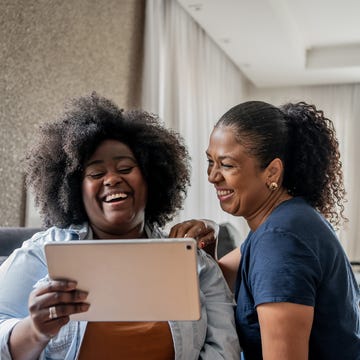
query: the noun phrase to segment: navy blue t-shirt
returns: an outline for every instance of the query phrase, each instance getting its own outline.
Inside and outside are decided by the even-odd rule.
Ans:
[[[314,306],[314,316],[309,345],[309,359],[360,360],[360,311],[359,304],[360,298],[359,289],[349,262],[335,233],[327,221],[301,198],[294,198],[280,204],[257,230],[250,233],[241,247],[241,258],[235,294],[237,302],[236,315],[239,336],[246,360],[262,359],[260,331],[256,306],[263,303],[286,302]]]

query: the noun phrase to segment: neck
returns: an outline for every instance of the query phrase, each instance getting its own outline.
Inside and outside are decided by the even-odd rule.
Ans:
[[[271,192],[269,196],[261,206],[258,210],[248,217],[247,216],[246,220],[251,230],[254,231],[264,222],[277,206],[283,202],[292,198],[292,196],[288,194],[287,189],[281,188],[276,191]]]
[[[100,228],[95,226],[94,224],[90,224],[91,227],[93,231],[93,235],[94,239],[129,239],[146,238],[145,228],[143,222],[142,224],[135,227],[131,229],[127,229],[125,230],[117,228],[104,230]]]

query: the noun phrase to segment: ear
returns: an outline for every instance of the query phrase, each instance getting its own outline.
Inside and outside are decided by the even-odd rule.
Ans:
[[[281,185],[283,174],[284,169],[282,160],[278,159],[280,158],[274,158],[270,163],[265,170],[266,178],[266,183],[268,186],[272,183],[274,182],[279,186]]]

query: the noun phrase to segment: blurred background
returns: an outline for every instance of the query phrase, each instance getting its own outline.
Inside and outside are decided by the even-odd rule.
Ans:
[[[248,230],[245,222],[222,212],[212,186],[207,181],[205,152],[213,125],[228,108],[248,99],[268,101],[278,106],[286,102],[306,101],[315,104],[334,122],[340,145],[347,193],[346,214],[350,221],[339,232],[340,239],[350,259],[359,260],[360,197],[356,191],[360,172],[356,159],[360,152],[358,138],[360,134],[360,2],[356,0],[205,0],[199,1],[179,0],[24,0],[1,0],[0,5],[0,122],[1,126],[0,139],[0,226],[37,226],[42,225],[31,196],[24,186],[23,160],[26,149],[38,124],[56,118],[62,110],[67,99],[87,94],[94,90],[126,109],[141,108],[159,114],[165,123],[183,135],[192,157],[192,183],[184,208],[174,221],[192,218],[210,218],[221,223],[228,222],[238,230],[238,244],[244,239]]]

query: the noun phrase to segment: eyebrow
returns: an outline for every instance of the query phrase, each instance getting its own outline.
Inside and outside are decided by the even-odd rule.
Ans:
[[[111,159],[113,160],[130,160],[137,164],[137,162],[135,158],[131,156],[116,156]],[[92,160],[94,161],[87,162],[85,165],[85,167],[88,167],[92,165],[100,164],[104,163],[104,160]]]
[[[224,156],[219,156],[218,158],[219,160],[230,159],[235,161],[237,160],[233,157],[228,155]],[[206,154],[208,157],[212,157],[211,156],[206,150]]]

